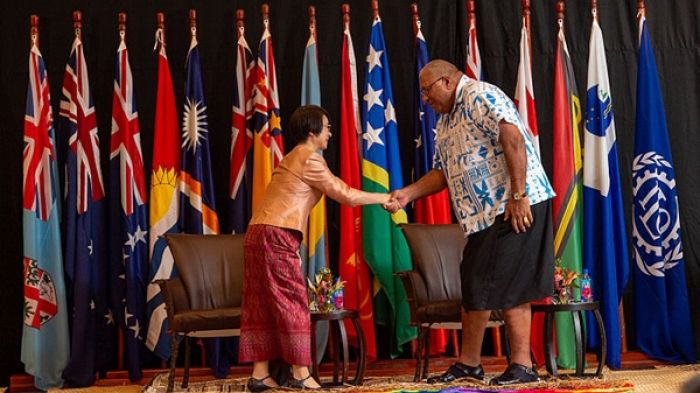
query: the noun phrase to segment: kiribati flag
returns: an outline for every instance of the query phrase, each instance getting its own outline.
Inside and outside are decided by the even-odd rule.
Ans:
[[[637,329],[637,345],[646,353],[658,359],[676,363],[694,363],[696,359],[688,299],[675,178],[662,97],[653,50],[644,15],[639,20],[640,42],[637,81],[637,99],[633,172],[633,234],[635,270],[635,317]]]
[[[123,332],[125,360],[130,380],[135,381],[141,379],[140,352],[145,334],[145,306],[146,286],[148,282],[148,253],[146,189],[140,138],[140,133],[133,81],[124,35],[122,34],[116,56],[112,117],[112,124],[110,158],[110,205],[109,213],[110,231],[110,291],[111,309]]]

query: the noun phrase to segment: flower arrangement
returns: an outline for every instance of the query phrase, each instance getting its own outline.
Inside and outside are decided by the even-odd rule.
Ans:
[[[552,300],[554,304],[567,304],[573,300],[573,288],[578,288],[579,286],[577,282],[579,278],[579,273],[577,272],[562,266],[562,262],[561,258],[555,259],[554,284],[554,292],[552,296]]]
[[[315,284],[311,279],[307,279],[309,288],[309,307],[311,311],[318,311],[326,313],[343,308],[344,288],[345,283],[338,278],[334,280],[330,269],[324,266],[315,276]]]

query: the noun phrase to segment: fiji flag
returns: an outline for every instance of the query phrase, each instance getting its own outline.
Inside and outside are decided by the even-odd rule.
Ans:
[[[621,190],[614,118],[602,32],[596,18],[594,16],[591,33],[588,68],[587,103],[584,139],[583,175],[584,217],[584,266],[588,271],[592,279],[592,290],[594,298],[599,301],[607,339],[607,351],[606,358],[610,367],[621,368],[621,332],[618,308],[629,275],[627,240]],[[590,347],[597,348],[601,345],[597,334],[598,328],[593,318],[587,318],[587,342]]]
[[[696,359],[692,329],[690,319],[681,236],[676,186],[663,103],[652,46],[644,15],[639,20],[640,40],[637,81],[637,99],[633,172],[633,234],[635,270],[635,317],[637,329],[637,343],[643,352],[662,360],[678,363],[694,363]]]
[[[124,31],[120,31],[120,44],[117,50],[112,111],[112,124],[110,158],[110,207],[109,211],[110,233],[110,290],[111,309],[123,332],[125,358],[130,380],[134,381],[141,378],[140,352],[144,337],[141,330],[145,325],[145,300],[148,271],[147,255],[148,251],[146,193],[145,180],[140,138],[140,132],[131,71],[125,40]]]
[[[70,385],[87,386],[94,382],[95,373],[106,365],[110,355],[107,347],[111,341],[107,328],[114,325],[113,317],[107,306],[106,291],[107,276],[104,232],[104,214],[103,207],[105,194],[100,166],[98,133],[95,112],[89,86],[88,74],[80,34],[80,29],[76,29],[76,35],[65,71],[62,98],[60,105],[61,135],[69,135],[69,145],[66,167],[66,210],[65,271],[68,282],[70,305],[72,311],[70,360],[64,371],[64,378]]]
[[[253,109],[251,72],[253,65],[253,56],[244,36],[244,28],[241,24],[238,28],[237,54],[232,111],[232,137],[230,157],[230,169],[229,196],[231,200],[231,233],[245,233],[251,214],[251,187],[252,165],[251,149],[253,144],[253,132],[249,125]]]
[[[403,181],[399,150],[399,144],[389,65],[380,17],[376,15],[372,26],[367,60],[365,93],[362,101],[363,133],[362,189],[371,192],[389,192],[403,187]],[[406,212],[402,209],[391,215],[378,205],[368,205],[363,207],[363,248],[365,258],[381,287],[379,294],[387,299],[390,306],[389,314],[375,310],[376,321],[385,323],[392,328],[394,341],[389,345],[393,354],[399,354],[401,346],[416,337],[416,329],[410,326],[410,312],[404,289],[398,278],[394,277],[393,273],[412,269],[411,256],[405,238],[398,225],[407,222]]]
[[[37,389],[59,388],[63,385],[62,372],[68,360],[69,350],[68,315],[66,300],[59,220],[60,211],[57,202],[59,190],[48,80],[43,58],[38,47],[38,31],[32,31],[32,43],[29,56],[28,84],[24,130],[23,173],[24,313],[21,358],[27,373],[34,376],[34,383]]]

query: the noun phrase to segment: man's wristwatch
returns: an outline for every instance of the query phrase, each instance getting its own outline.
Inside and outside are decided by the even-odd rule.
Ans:
[[[528,196],[526,192],[524,191],[521,193],[517,193],[517,192],[512,194],[512,199],[516,201],[526,198]]]

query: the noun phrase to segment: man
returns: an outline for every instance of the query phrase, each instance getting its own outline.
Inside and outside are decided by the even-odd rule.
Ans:
[[[553,283],[553,249],[550,199],[555,196],[537,154],[513,103],[502,91],[495,86],[468,78],[453,65],[443,60],[435,60],[424,66],[419,78],[423,100],[441,114],[436,131],[434,169],[416,182],[392,193],[396,204],[386,206],[390,211],[448,187],[455,214],[468,240],[463,252],[461,267],[462,293],[462,348],[459,360],[440,376],[431,378],[429,382],[447,382],[466,377],[484,379],[480,355],[485,329],[492,310],[503,309],[511,351],[511,362],[504,372],[490,381],[493,386],[536,381],[538,377],[530,358],[531,301],[551,295]]]

